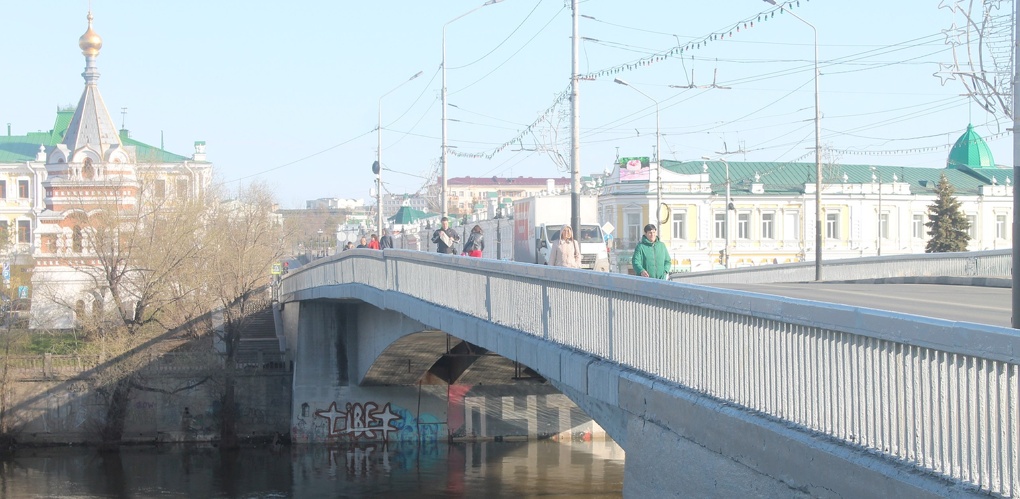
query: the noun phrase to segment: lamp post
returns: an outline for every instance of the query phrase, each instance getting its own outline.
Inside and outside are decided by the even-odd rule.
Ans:
[[[1011,193],[1013,197],[1013,215],[1011,239],[1013,248],[1020,248],[1020,241],[1017,236],[1020,231],[1020,190],[1020,142],[1020,136],[1015,131],[1020,129],[1020,76],[1020,65],[1014,64],[1012,95],[1013,113],[1013,185]],[[1020,329],[1020,272],[1012,272],[1011,309],[1011,326],[1015,329]],[[1012,269],[1020,269],[1020,251],[1012,251],[1011,261]],[[1020,44],[1014,43],[1013,61],[1017,61],[1020,56]],[[1020,19],[1020,2],[1014,2],[1014,19]]]
[[[725,227],[724,234],[723,267],[729,269],[730,245],[730,232],[731,228],[730,217],[730,210],[736,208],[732,206],[730,187],[731,186],[728,162],[723,158],[717,159],[724,164],[725,168],[725,216],[724,223]],[[703,156],[702,160],[710,160],[709,157]]]
[[[378,100],[377,151],[377,159],[373,169],[375,170],[377,183],[377,231],[381,239],[382,236],[383,224],[381,174],[382,168],[382,130],[381,126],[382,114],[382,99],[399,88],[423,74],[424,72],[420,71],[407,80],[382,95]]]
[[[877,182],[878,194],[878,207],[877,240],[876,244],[877,250],[877,256],[881,256],[881,246],[884,233],[883,229],[882,206],[883,206],[882,199],[882,182],[881,175],[875,167],[871,167],[872,173],[872,181]]]
[[[442,134],[441,155],[442,181],[440,207],[441,216],[445,218],[448,214],[447,207],[447,172],[448,168],[447,139],[447,96],[446,73],[446,62],[445,58],[446,50],[446,27],[453,22],[489,5],[501,2],[503,0],[488,0],[483,4],[449,21],[443,25],[442,40],[442,57],[441,61],[442,77],[442,87],[441,91],[442,103]]]
[[[654,212],[654,216],[657,226],[661,224],[660,212],[662,203],[661,198],[661,172],[662,168],[661,161],[660,141],[659,110],[659,102],[645,93],[621,79],[615,77],[614,82],[631,88],[654,103],[656,111],[656,145],[655,149],[656,169],[656,200]]]
[[[767,3],[776,6],[811,28],[814,35],[814,99],[815,115],[814,119],[815,129],[815,157],[816,161],[815,196],[816,223],[815,244],[815,281],[822,281],[822,228],[823,224],[821,198],[822,170],[820,136],[819,80],[818,58],[818,43],[817,30],[814,25],[803,19],[773,0],[762,0]]]

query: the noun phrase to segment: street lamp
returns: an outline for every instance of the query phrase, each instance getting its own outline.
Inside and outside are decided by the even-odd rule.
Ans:
[[[378,103],[378,119],[377,132],[378,139],[376,164],[372,167],[377,176],[377,222],[378,226],[377,231],[380,238],[382,237],[383,225],[382,196],[382,183],[381,178],[382,164],[382,130],[381,126],[382,112],[382,99],[399,88],[423,74],[424,72],[420,71],[391,90],[380,96]]]
[[[657,226],[662,224],[660,214],[662,202],[661,199],[661,173],[662,167],[661,162],[660,139],[659,112],[659,102],[645,93],[621,79],[615,77],[614,82],[631,88],[654,103],[656,111],[656,146],[655,150],[656,168],[656,191],[655,218]]]
[[[489,5],[501,2],[503,0],[488,0],[483,4],[449,21],[443,25],[442,40],[442,57],[441,61],[442,77],[442,87],[441,91],[442,103],[442,133],[441,156],[442,177],[441,198],[440,202],[441,206],[441,216],[445,218],[448,214],[447,207],[447,172],[448,168],[447,139],[447,96],[446,73],[446,62],[445,58],[446,50],[446,27],[451,23]]]
[[[718,161],[721,161],[725,167],[725,220],[724,222],[725,226],[724,235],[723,266],[727,269],[729,268],[730,246],[730,232],[731,228],[730,219],[730,213],[731,209],[735,209],[732,204],[731,199],[730,186],[731,186],[728,162],[723,158],[719,158]],[[708,156],[703,156],[702,160],[710,160]]]
[[[877,182],[878,190],[878,221],[877,225],[878,231],[876,247],[877,247],[877,256],[881,256],[881,245],[884,234],[883,227],[883,214],[882,209],[883,205],[882,200],[882,185],[881,172],[878,172],[876,168],[872,165],[871,169],[872,173],[872,181]]]
[[[762,0],[767,3],[776,6],[811,28],[814,35],[814,99],[815,115],[814,119],[815,131],[816,185],[815,198],[816,222],[815,245],[815,281],[822,281],[822,228],[823,227],[821,197],[822,170],[820,136],[819,80],[818,57],[818,43],[817,30],[814,25],[803,19],[773,0]]]

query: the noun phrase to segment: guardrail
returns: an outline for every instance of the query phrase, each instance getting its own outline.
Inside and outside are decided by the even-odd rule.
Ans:
[[[45,354],[37,355],[0,356],[0,366],[5,366],[10,376],[16,379],[59,379],[80,376],[102,368],[103,363],[98,355],[60,355]],[[139,370],[144,373],[189,373],[222,368],[224,363],[223,356],[214,352],[173,352],[163,354],[142,360]],[[284,353],[267,352],[241,352],[235,356],[235,366],[242,371],[262,371],[285,372],[290,370]]]
[[[852,281],[864,279],[882,279],[902,277],[983,277],[1012,279],[1012,249],[973,252],[933,253],[842,259],[822,262],[822,276],[824,281]],[[670,280],[701,284],[742,282],[751,284],[789,282],[807,282],[815,280],[815,262],[801,262],[734,269],[671,274]]]
[[[686,285],[631,276],[407,251],[353,250],[294,271],[281,282],[281,299],[288,302],[298,291],[353,284],[406,295],[573,348],[740,406],[828,435],[864,452],[875,452],[999,495],[1020,495],[1020,338],[1013,329],[932,319],[903,314]]]

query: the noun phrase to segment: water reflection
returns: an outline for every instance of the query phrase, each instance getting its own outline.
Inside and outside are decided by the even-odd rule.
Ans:
[[[462,443],[422,446],[406,443],[332,447],[318,446],[246,448],[236,452],[220,452],[215,447],[195,446],[127,447],[116,453],[100,453],[88,448],[23,449],[0,461],[0,496],[5,497],[220,497],[224,498],[337,497],[620,497],[622,493],[624,454],[615,443],[599,441],[564,444],[550,441]]]

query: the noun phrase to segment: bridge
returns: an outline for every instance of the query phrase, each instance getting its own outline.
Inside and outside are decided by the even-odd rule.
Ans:
[[[496,354],[541,376],[600,424],[626,451],[625,494],[632,497],[672,495],[847,496],[905,496],[1020,495],[1020,337],[1010,328],[914,316],[901,313],[611,274],[399,250],[352,250],[293,271],[280,285],[281,320],[294,364],[294,428],[307,427],[312,411],[333,430],[341,417],[353,431],[369,431],[350,415],[371,409],[382,418],[396,417],[378,404],[337,408],[334,400],[372,387],[418,384],[456,338]],[[923,261],[916,265],[945,275],[978,276],[1010,259],[991,252]],[[793,266],[775,266],[771,272],[798,272]],[[744,272],[743,279],[777,280]],[[827,279],[841,274],[826,265]]]

